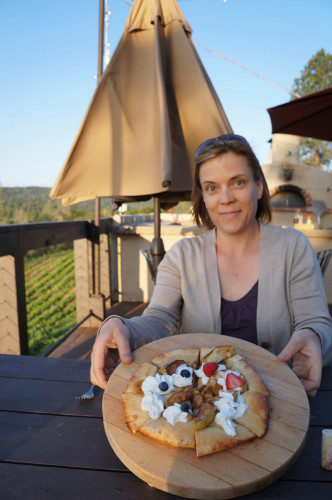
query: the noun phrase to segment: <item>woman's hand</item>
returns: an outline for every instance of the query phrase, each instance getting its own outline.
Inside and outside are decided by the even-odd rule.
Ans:
[[[308,395],[312,397],[315,396],[320,385],[321,381],[323,363],[322,360],[322,352],[320,338],[313,330],[308,328],[295,331],[292,336],[289,342],[283,350],[278,356],[279,361],[286,361],[291,360],[293,371],[301,381]]]
[[[131,363],[132,359],[129,342],[129,330],[119,318],[110,318],[101,328],[96,338],[91,355],[91,366],[90,375],[91,383],[105,389],[109,378],[120,358],[121,361],[125,363]]]

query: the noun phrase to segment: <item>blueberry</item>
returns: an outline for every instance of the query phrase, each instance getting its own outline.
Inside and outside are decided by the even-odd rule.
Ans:
[[[168,386],[167,382],[164,381],[159,384],[159,389],[164,392],[168,390],[169,386]]]
[[[190,376],[190,371],[186,369],[182,369],[184,370],[181,370],[180,374],[182,377],[189,378]]]
[[[188,403],[183,403],[180,408],[182,412],[189,412],[190,408],[190,404]]]

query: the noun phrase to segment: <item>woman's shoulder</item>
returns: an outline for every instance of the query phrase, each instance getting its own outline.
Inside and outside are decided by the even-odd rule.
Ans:
[[[179,240],[173,244],[169,251],[176,251],[184,249],[193,248],[197,248],[202,247],[208,244],[215,242],[215,229],[199,233],[195,236],[189,237],[184,237]]]
[[[215,230],[205,231],[196,235],[192,237],[184,237],[174,243],[166,253],[166,257],[168,254],[168,258],[174,258],[178,259],[198,256],[207,251],[210,247],[215,248]]]
[[[261,246],[264,252],[271,255],[279,254],[281,256],[291,256],[295,254],[309,254],[313,252],[312,247],[307,237],[301,232],[291,227],[281,226],[276,226],[270,224],[261,226]]]
[[[261,224],[261,229],[263,237],[268,238],[273,238],[285,240],[291,240],[295,241],[300,239],[306,241],[307,237],[303,233],[298,230],[291,227],[285,226],[278,226],[270,224]]]

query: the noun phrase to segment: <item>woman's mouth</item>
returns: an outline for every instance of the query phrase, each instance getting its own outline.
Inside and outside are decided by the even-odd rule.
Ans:
[[[230,218],[236,216],[240,213],[240,210],[232,210],[234,211],[221,212],[220,215],[225,218]]]

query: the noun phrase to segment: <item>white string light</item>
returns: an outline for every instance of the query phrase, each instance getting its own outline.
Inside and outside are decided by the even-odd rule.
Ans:
[[[108,0],[105,0],[105,5],[104,24],[105,28],[104,33],[104,46],[105,50],[104,52],[103,71],[106,68],[110,60],[110,44],[108,41],[109,20],[109,18],[110,14],[111,16],[111,11],[108,10]]]
[[[223,54],[213,49],[206,46],[200,42],[192,41],[195,45],[212,54],[216,56],[224,59],[236,65],[255,76],[261,78],[279,88],[296,97],[300,97],[299,95],[284,87],[275,82],[269,78],[254,71],[238,62]],[[128,0],[121,0],[131,6],[132,6],[132,2]],[[223,0],[224,4],[228,0]]]
[[[235,64],[253,75],[265,80],[279,88],[296,97],[300,97],[299,95],[291,91],[275,82],[269,78],[254,71],[238,62],[219,52],[215,51],[215,50],[204,45],[200,42],[197,42],[193,41],[193,43],[197,46],[210,53],[226,60]]]

